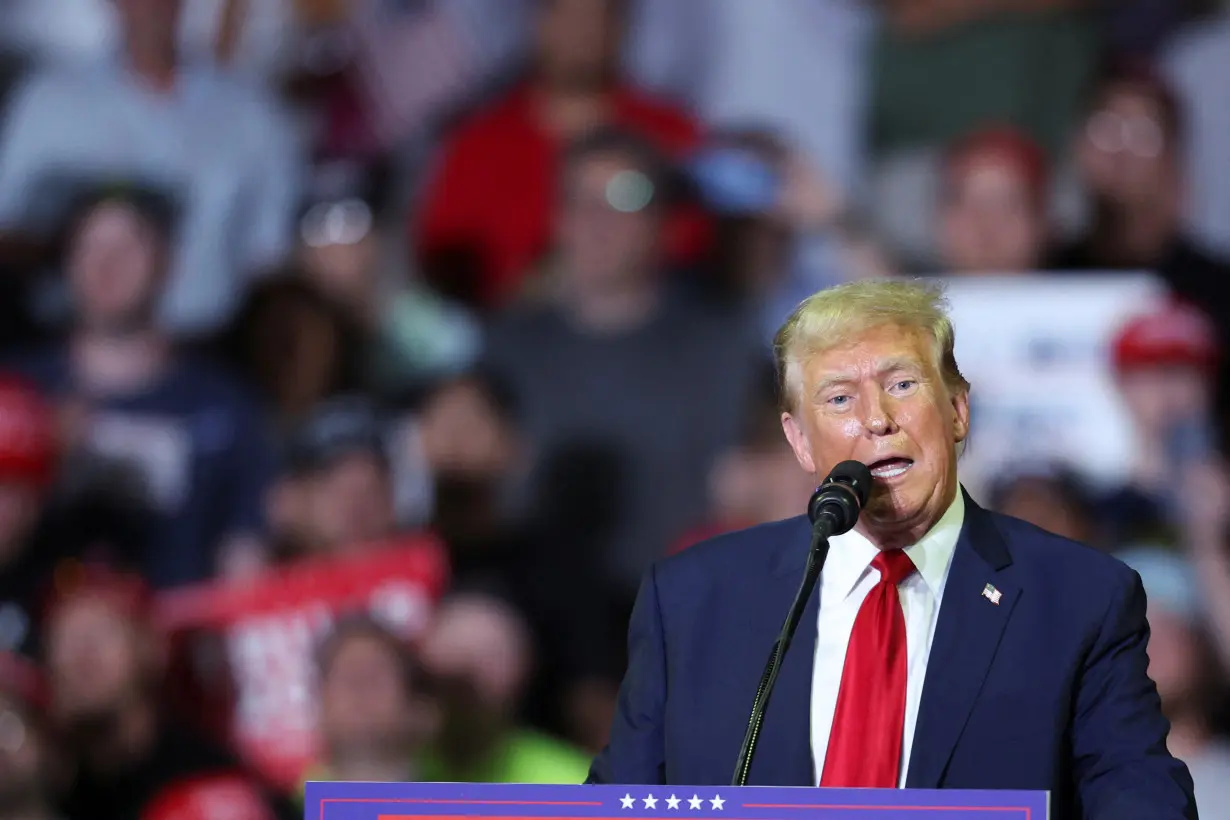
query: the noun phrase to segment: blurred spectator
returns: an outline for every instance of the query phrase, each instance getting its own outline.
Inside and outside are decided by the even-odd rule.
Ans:
[[[418,227],[417,245],[425,274],[442,292],[470,303],[496,308],[516,297],[530,268],[548,251],[555,223],[557,163],[564,144],[604,126],[618,126],[641,134],[674,153],[690,149],[698,142],[698,125],[675,107],[642,94],[619,80],[617,65],[627,0],[537,0],[536,47],[530,78],[502,99],[462,124],[446,141],[440,165],[426,193]],[[695,253],[695,236],[685,236],[687,226],[680,224],[681,252]]]
[[[489,361],[494,372],[511,385],[536,455],[536,483],[542,492],[554,480],[564,502],[555,507],[575,521],[575,531],[620,591],[632,594],[643,570],[706,511],[704,480],[718,453],[736,439],[750,385],[765,354],[752,329],[727,313],[709,310],[685,298],[673,298],[664,286],[661,249],[663,217],[661,164],[650,145],[618,132],[601,132],[579,142],[565,159],[560,186],[562,208],[555,275],[544,304],[507,315],[489,333]]]
[[[506,545],[497,543],[512,534],[506,525],[510,523],[512,490],[528,451],[516,418],[515,401],[506,386],[484,371],[474,371],[439,383],[425,396],[419,415],[419,434],[424,458],[432,475],[434,509],[432,528],[450,543],[456,569],[464,575],[470,563],[483,564],[499,556]]]
[[[1011,124],[1039,143],[1052,158],[1060,155],[1079,116],[1081,103],[1098,55],[1095,29],[1082,13],[1041,2],[1011,4],[981,0],[922,2],[918,0],[889,0],[881,4],[885,18],[870,54],[869,150],[878,158],[906,150],[947,145],[964,134],[994,123]]]
[[[401,399],[436,378],[461,371],[472,364],[481,350],[478,323],[466,312],[384,264],[389,244],[381,225],[388,225],[389,169],[385,163],[337,160],[321,164],[313,175],[300,224],[300,261],[307,276],[345,312],[364,335],[365,384],[370,393],[392,400]]]
[[[394,534],[396,526],[393,491],[383,426],[373,406],[359,396],[340,396],[322,403],[291,437],[286,460],[286,471],[273,491],[271,519],[282,556],[344,554]]]
[[[716,215],[713,265],[698,272],[699,283],[704,289],[717,291],[724,300],[735,305],[747,304],[757,311],[763,337],[770,344],[780,325],[799,302],[819,289],[846,279],[888,274],[886,263],[863,265],[862,242],[846,214],[841,196],[801,156],[770,131],[751,129],[716,133],[689,164],[690,175],[704,205]]]
[[[955,143],[949,150],[944,163],[938,216],[940,253],[943,273],[970,274],[1008,274],[1032,272],[1041,268],[1047,249],[1048,164],[1044,154],[1033,141],[1011,128],[992,128],[974,132]]]
[[[1185,118],[1184,143],[1181,156],[1185,165],[1186,197],[1184,216],[1193,236],[1206,243],[1223,256],[1230,256],[1230,107],[1230,95],[1226,95],[1223,78],[1230,73],[1230,7],[1216,18],[1193,28],[1175,39],[1162,58],[1162,66],[1180,101]]]
[[[0,143],[0,222],[6,230],[45,230],[47,213],[57,208],[64,188],[137,178],[152,184],[173,184],[185,210],[183,231],[172,253],[174,270],[164,304],[164,317],[177,333],[213,331],[229,317],[251,273],[277,260],[286,251],[300,170],[296,142],[274,101],[212,67],[180,60],[175,39],[181,0],[113,0],[123,28],[124,54],[102,64],[36,73],[12,101]]]
[[[262,531],[261,500],[272,469],[272,453],[255,406],[228,374],[209,362],[177,351],[154,317],[165,280],[167,252],[173,241],[173,216],[165,200],[153,193],[129,189],[92,196],[82,204],[66,233],[65,268],[76,320],[65,343],[16,358],[12,364],[60,402],[67,424],[65,445],[82,461],[71,470],[69,491],[112,499],[142,519],[142,572],[159,588],[210,577],[216,569],[259,552]]]
[[[591,758],[576,749],[516,725],[520,701],[532,671],[532,650],[529,633],[518,612],[496,598],[473,593],[458,594],[443,603],[421,648],[422,662],[435,682],[435,692],[442,711],[440,736],[422,761],[421,777],[428,782],[554,783],[571,784],[584,782]]]
[[[1211,256],[1186,235],[1181,220],[1187,182],[1183,170],[1184,114],[1170,89],[1149,68],[1132,65],[1114,68],[1099,84],[1088,117],[1077,139],[1077,158],[1092,199],[1092,223],[1086,237],[1060,252],[1051,267],[1063,270],[1097,270],[1120,269],[1156,271],[1178,295],[1202,307],[1223,328],[1230,327],[1230,291],[1221,285],[1230,272],[1224,262]]]
[[[1034,468],[1023,469],[993,485],[989,494],[989,507],[999,513],[1021,519],[1050,532],[1088,545],[1105,546],[1095,526],[1093,499],[1090,492],[1077,475],[1065,467],[1054,465],[1040,465]]]
[[[1166,743],[1172,753],[1187,764],[1195,784],[1197,803],[1205,808],[1223,806],[1230,797],[1230,743],[1214,734],[1212,720],[1214,712],[1223,705],[1225,686],[1209,642],[1196,578],[1190,564],[1179,555],[1150,547],[1134,547],[1117,555],[1140,574],[1148,601],[1149,643],[1149,675],[1157,685],[1164,713],[1172,726]]]
[[[434,505],[431,528],[448,543],[455,584],[463,587],[496,584],[525,616],[538,649],[535,675],[526,693],[527,716],[537,724],[556,731],[596,752],[604,744],[622,668],[623,625],[615,604],[607,599],[591,554],[582,547],[586,533],[569,531],[567,511],[530,502],[530,510],[517,511],[512,503],[528,450],[519,423],[516,405],[506,386],[489,373],[477,371],[441,383],[426,397],[419,418],[422,448],[432,474]]]
[[[1218,443],[1211,419],[1214,376],[1220,355],[1215,332],[1206,317],[1195,308],[1177,304],[1131,319],[1113,340],[1112,352],[1116,383],[1136,433],[1136,455],[1128,482],[1100,502],[1100,516],[1110,528],[1110,543],[1125,543],[1143,538],[1173,538],[1180,519],[1181,477],[1190,465],[1203,463],[1216,455]]]
[[[43,682],[36,667],[0,652],[0,817],[4,820],[59,820],[55,802],[65,773],[59,753],[41,708]]]
[[[318,657],[320,688],[320,731],[323,749],[322,767],[311,773],[310,779],[361,782],[401,782],[418,780],[417,757],[435,729],[436,713],[426,697],[422,675],[402,640],[376,621],[365,617],[356,617],[339,623],[322,645]]]
[[[358,390],[362,382],[361,371],[362,334],[347,312],[313,285],[301,271],[292,269],[268,278],[257,284],[249,293],[225,341],[228,357],[260,394],[276,431],[284,436],[294,430],[321,401],[333,396]]]
[[[165,644],[152,628],[149,593],[139,579],[85,567],[76,577],[66,574],[46,616],[45,651],[51,685],[51,713],[75,759],[75,775],[62,807],[64,816],[86,820],[163,820],[198,816],[200,801],[217,801],[236,820],[267,820],[275,815],[263,788],[236,763],[232,756],[171,716],[164,707]]]
[[[1064,250],[1052,262],[1052,268],[1075,270],[1140,269],[1153,271],[1164,280],[1176,295],[1200,307],[1215,323],[1223,348],[1230,339],[1230,290],[1222,284],[1230,275],[1230,264],[1210,253],[1188,234],[1182,222],[1190,179],[1185,175],[1185,123],[1189,115],[1160,77],[1147,67],[1129,64],[1112,70],[1099,86],[1091,113],[1078,140],[1078,161],[1093,199],[1093,219],[1087,236]],[[1222,360],[1216,401],[1220,418],[1230,420],[1230,358]],[[1201,166],[1198,175],[1212,172]]]

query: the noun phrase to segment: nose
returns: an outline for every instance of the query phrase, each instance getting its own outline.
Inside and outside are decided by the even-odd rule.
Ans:
[[[898,429],[891,411],[891,404],[887,401],[880,391],[875,391],[867,398],[864,426],[869,435],[877,437],[894,434]]]

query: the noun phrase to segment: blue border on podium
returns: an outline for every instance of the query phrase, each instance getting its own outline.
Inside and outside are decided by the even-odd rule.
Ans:
[[[926,820],[1049,820],[1049,800],[1047,792],[959,790],[829,789],[786,787],[735,787],[532,785],[421,783],[346,783],[308,782],[305,795],[305,820],[670,820],[675,817],[702,820]]]

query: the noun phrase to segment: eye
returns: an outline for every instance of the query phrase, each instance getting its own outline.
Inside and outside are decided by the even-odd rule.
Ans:
[[[900,380],[893,384],[892,389],[898,392],[907,392],[913,389],[917,384],[917,380],[908,379]]]
[[[851,399],[851,397],[844,395],[832,396],[827,401],[827,403],[835,407],[843,407],[848,405]]]

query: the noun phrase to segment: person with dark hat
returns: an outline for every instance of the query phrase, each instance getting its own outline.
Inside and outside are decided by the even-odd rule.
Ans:
[[[322,403],[293,435],[286,450],[284,474],[274,487],[272,518],[284,557],[307,554],[322,555],[333,554],[390,536],[396,529],[392,480],[383,420],[373,405],[361,396],[341,396]]]

